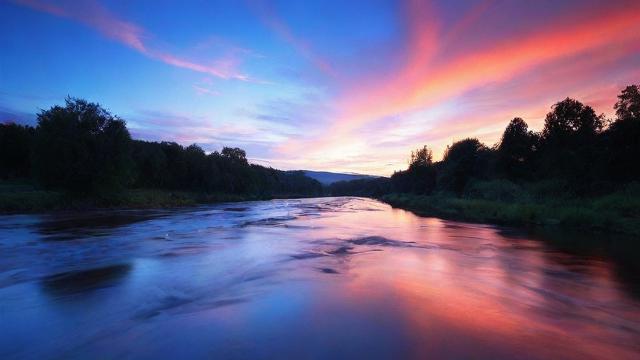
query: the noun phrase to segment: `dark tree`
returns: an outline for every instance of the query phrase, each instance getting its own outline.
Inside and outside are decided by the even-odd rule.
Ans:
[[[506,128],[503,134],[497,150],[497,169],[508,178],[513,180],[526,178],[532,171],[532,160],[537,143],[537,136],[532,132],[528,130],[528,126],[524,120],[520,118],[514,118]]]
[[[618,97],[618,100],[614,106],[618,120],[634,119],[636,120],[640,119],[640,91],[638,85],[630,85],[625,88]]]
[[[167,179],[169,175],[168,171],[167,158],[159,143],[134,140],[132,155],[135,165],[135,181],[133,185],[137,187],[160,188],[166,187],[168,183]]]
[[[392,175],[392,181],[397,188],[404,188],[404,191],[420,194],[431,194],[435,188],[436,182],[436,173],[432,158],[432,152],[426,145],[412,152],[408,169],[404,172]]]
[[[541,150],[539,168],[539,177],[544,178],[555,178],[566,179],[573,185],[573,189],[578,192],[589,191],[589,187],[600,178],[602,173],[602,139],[600,135],[604,125],[604,116],[598,116],[592,108],[572,99],[568,98],[552,106],[552,112],[547,114],[541,140]]]
[[[460,196],[471,179],[482,179],[486,178],[489,172],[489,167],[491,150],[475,138],[467,138],[467,139],[456,142],[449,146],[445,152],[438,178],[438,185],[442,190],[452,191]]]
[[[245,151],[239,148],[235,148],[225,147],[222,150],[221,155],[235,163],[240,164],[247,164],[246,153]]]
[[[31,150],[34,134],[34,128],[27,126],[23,126],[15,124],[0,124],[0,178],[4,179],[17,178],[27,178],[30,176],[31,161]]]
[[[433,165],[432,156],[432,152],[426,145],[421,148],[417,149],[416,151],[412,151],[410,160],[409,167],[414,167],[429,166]]]
[[[637,85],[631,85],[624,89],[618,97],[618,101],[613,108],[616,110],[617,118],[611,125],[607,133],[607,142],[609,151],[608,168],[613,179],[620,181],[640,181],[640,93]]]
[[[330,184],[328,188],[329,192],[332,196],[371,196],[376,197],[391,193],[391,182],[389,178],[381,177],[377,178],[366,178],[347,181],[341,181]]]
[[[38,118],[33,155],[34,171],[37,179],[46,187],[63,189],[73,192],[109,192],[121,189],[130,183],[133,165],[130,154],[131,139],[124,121],[114,116],[97,104],[74,98],[67,98],[65,107],[55,106],[38,114]]]
[[[590,106],[587,106],[576,100],[567,97],[566,99],[553,105],[551,112],[547,114],[542,135],[545,140],[558,142],[569,141],[577,135],[588,136],[592,136],[600,132],[604,126],[604,120],[602,116],[598,116]]]

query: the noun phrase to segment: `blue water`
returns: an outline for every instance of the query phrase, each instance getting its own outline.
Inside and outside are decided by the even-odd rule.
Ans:
[[[86,358],[287,358],[418,358],[627,359],[640,358],[640,305],[636,256],[604,235],[591,236],[579,233],[553,235],[422,217],[364,198],[324,198],[223,204],[186,209],[94,212],[0,216],[0,359]]]

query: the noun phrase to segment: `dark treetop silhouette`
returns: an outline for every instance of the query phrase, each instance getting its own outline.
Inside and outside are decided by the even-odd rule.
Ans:
[[[248,195],[259,197],[286,196],[308,196],[321,194],[322,188],[319,182],[304,176],[303,172],[286,172],[248,163],[245,150],[226,147],[220,152],[206,153],[196,144],[185,147],[173,142],[152,142],[132,140],[123,120],[113,115],[97,104],[74,98],[67,98],[65,107],[55,106],[38,114],[38,123],[35,128],[10,124],[0,126],[1,151],[0,158],[0,177],[7,179],[31,177],[45,189],[59,190],[75,196],[109,196],[130,187]]]
[[[440,215],[462,215],[476,220],[527,223],[552,223],[599,224],[604,228],[617,227],[625,231],[640,232],[638,213],[640,169],[640,93],[637,85],[630,85],[621,92],[615,105],[616,119],[608,120],[577,100],[568,98],[553,105],[540,132],[532,132],[522,118],[515,118],[508,124],[499,143],[490,147],[473,138],[457,141],[448,147],[441,161],[434,161],[427,145],[412,152],[408,168],[394,173],[390,178],[369,178],[333,183],[325,188],[302,172],[281,171],[249,163],[243,149],[226,147],[220,152],[206,153],[196,144],[185,147],[173,142],[150,142],[131,139],[124,121],[96,104],[68,97],[65,107],[56,106],[40,113],[36,128],[12,124],[0,125],[0,176],[4,179],[32,178],[41,187],[63,192],[75,197],[114,197],[128,189],[161,189],[167,191],[186,191],[201,194],[234,194],[242,198],[267,198],[279,196],[353,195],[382,197],[394,205],[431,210]],[[465,200],[498,201],[488,208],[470,210]],[[430,196],[419,207],[415,203],[415,196]],[[402,201],[390,193],[405,194]],[[553,215],[558,208],[564,212]]]
[[[471,220],[503,222],[507,223],[562,224],[593,227],[640,234],[640,165],[640,93],[637,85],[630,85],[621,92],[615,105],[616,119],[608,120],[577,100],[568,98],[555,104],[547,115],[541,132],[532,132],[522,118],[515,118],[508,124],[499,143],[490,148],[473,138],[457,141],[448,147],[441,161],[433,162],[430,149],[425,146],[411,153],[408,169],[394,173],[391,178],[336,183],[329,186],[332,193],[342,195],[379,196],[394,205],[414,209],[428,214],[466,218]]]

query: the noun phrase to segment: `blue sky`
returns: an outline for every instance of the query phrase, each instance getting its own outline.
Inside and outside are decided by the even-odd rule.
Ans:
[[[25,0],[0,2],[0,120],[34,124],[36,111],[61,103],[67,95],[93,100],[126,120],[134,138],[197,143],[210,152],[225,146],[242,146],[253,161],[287,169],[304,168],[386,174],[406,166],[407,153],[424,143],[434,148],[437,157],[451,141],[473,135],[492,145],[510,118],[520,115],[537,129],[552,103],[571,95],[608,114],[621,87],[639,80],[640,4],[632,1],[542,1],[526,3],[518,1],[185,1],[65,1]]]

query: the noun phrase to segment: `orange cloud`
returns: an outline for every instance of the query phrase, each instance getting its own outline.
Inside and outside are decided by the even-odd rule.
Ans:
[[[640,38],[640,3],[625,7],[580,14],[572,19],[562,18],[553,23],[547,22],[544,26],[518,38],[507,38],[477,51],[452,58],[446,58],[446,53],[439,53],[438,59],[445,59],[437,63],[433,63],[433,52],[442,50],[438,45],[438,38],[435,27],[424,24],[430,24],[433,17],[420,2],[410,1],[408,19],[410,26],[408,60],[405,65],[389,76],[383,77],[376,76],[369,82],[355,88],[339,101],[340,115],[325,135],[311,141],[293,141],[282,145],[280,150],[285,153],[295,153],[303,148],[307,151],[324,152],[337,147],[355,137],[354,132],[363,126],[390,116],[397,116],[438,104],[489,84],[502,83],[541,66],[599,49],[615,47],[615,55],[625,56],[637,50],[637,42]],[[478,15],[470,15],[464,22],[477,21]],[[464,24],[453,27],[458,33],[466,28]]]
[[[160,61],[173,66],[211,75],[223,79],[234,79],[248,82],[249,77],[235,70],[229,63],[229,59],[221,59],[211,66],[191,61],[150,47],[147,40],[150,36],[144,29],[136,24],[120,19],[96,2],[65,2],[58,5],[42,0],[16,0],[17,3],[45,13],[74,20],[95,29],[105,36],[129,47],[152,59]]]

